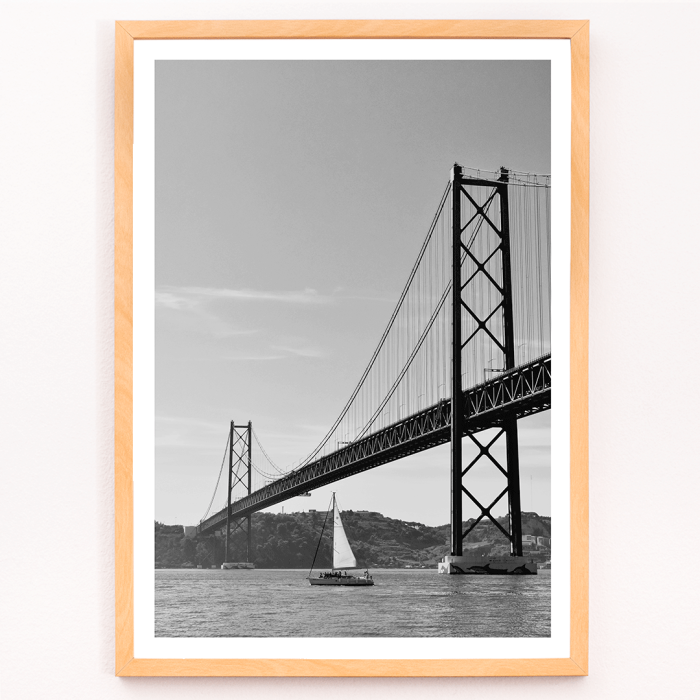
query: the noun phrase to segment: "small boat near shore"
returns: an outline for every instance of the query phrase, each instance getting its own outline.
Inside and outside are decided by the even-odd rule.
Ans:
[[[357,569],[357,562],[344,529],[334,492],[332,494],[331,508],[333,515],[333,564],[330,572],[321,572],[317,577],[311,576],[325,528],[325,520],[308,577],[309,583],[313,586],[348,586],[357,587],[374,585],[374,580],[367,569],[362,576],[348,574],[347,570]]]
[[[247,570],[251,570],[255,569],[255,564],[248,562],[225,562],[221,564],[221,570],[232,570],[236,569]]]

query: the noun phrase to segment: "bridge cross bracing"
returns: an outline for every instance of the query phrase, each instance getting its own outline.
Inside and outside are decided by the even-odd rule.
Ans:
[[[203,518],[197,531],[207,535],[264,508],[360,472],[446,442],[459,443],[449,435],[471,436],[489,428],[499,428],[510,442],[505,466],[494,459],[488,448],[480,447],[479,457],[493,462],[509,481],[501,497],[508,496],[511,527],[508,534],[515,551],[519,542],[519,485],[512,477],[517,471],[517,419],[551,407],[550,312],[550,186],[549,177],[506,171],[491,173],[465,170],[456,165],[399,299],[366,369],[339,415],[317,447],[292,468],[281,468],[271,460],[251,427],[250,436],[257,442],[257,458],[248,463],[249,485],[232,478],[231,505]],[[463,484],[473,463],[464,469],[458,454],[459,465],[453,465],[453,499],[452,508],[453,532],[452,553],[461,553],[461,511],[462,492],[482,510],[478,520],[491,517],[490,508],[480,504]],[[455,325],[459,326],[459,344],[455,338]]]

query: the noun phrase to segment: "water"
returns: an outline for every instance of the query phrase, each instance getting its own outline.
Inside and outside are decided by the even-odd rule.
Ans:
[[[309,572],[298,570],[156,570],[156,637],[542,637],[549,637],[551,627],[550,576],[458,576],[440,575],[434,570],[373,570],[375,587],[342,587],[310,586],[306,578]]]

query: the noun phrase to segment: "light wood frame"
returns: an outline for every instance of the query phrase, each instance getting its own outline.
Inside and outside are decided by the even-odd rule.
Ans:
[[[115,502],[116,676],[353,676],[376,677],[399,676],[579,676],[588,674],[588,259],[589,203],[589,21],[456,20],[236,21],[128,21],[116,23],[115,116]],[[571,263],[571,493],[571,578],[570,659],[348,660],[248,659],[158,659],[134,658],[133,483],[133,363],[133,253],[133,172],[134,40],[233,39],[284,38],[312,38],[341,39],[377,38],[568,39],[571,44],[572,94]]]

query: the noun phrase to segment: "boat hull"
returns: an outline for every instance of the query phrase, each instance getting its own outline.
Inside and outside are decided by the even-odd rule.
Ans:
[[[245,562],[224,562],[221,566],[221,570],[232,570],[236,569],[247,570],[252,570],[256,567],[253,563]]]
[[[369,579],[347,576],[349,577],[341,577],[337,578],[333,577],[327,578],[308,578],[309,582],[312,586],[350,586],[354,587],[367,586],[373,586],[375,582],[371,579]]]
[[[537,568],[536,563],[523,557],[508,556],[496,557],[465,555],[463,556],[445,556],[442,561],[438,563],[438,572],[443,574],[460,575],[537,575]]]

